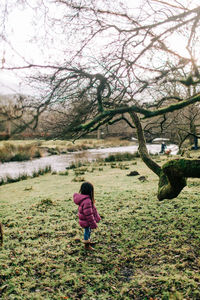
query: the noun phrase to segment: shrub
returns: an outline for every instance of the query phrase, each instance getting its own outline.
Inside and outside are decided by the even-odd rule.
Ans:
[[[71,180],[74,182],[81,182],[85,181],[84,177],[76,177]]]
[[[129,161],[135,159],[137,157],[139,157],[139,153],[138,152],[132,153],[134,154],[126,152],[124,153],[118,153],[114,155],[114,154],[109,155],[109,156],[104,159],[106,163],[107,162],[123,161]]]
[[[85,171],[83,170],[76,170],[75,168],[74,172],[76,176],[83,175],[85,174]]]
[[[10,143],[4,143],[2,147],[0,149],[0,160],[1,162],[18,161],[31,160],[29,159],[41,157],[41,153],[39,149],[34,145],[27,145],[23,146],[21,145],[17,146]]]
[[[19,176],[19,180],[25,180],[29,177],[28,176],[27,174],[21,174],[23,175]]]
[[[68,169],[73,169],[78,168],[84,165],[81,161],[79,161],[75,162],[77,163],[73,162],[67,167],[65,168]]]
[[[43,174],[51,172],[51,166],[46,166],[43,168],[39,168],[38,172],[37,170],[38,175],[43,175]]]
[[[66,170],[67,171],[59,172],[59,175],[66,176],[70,173]]]
[[[31,158],[29,153],[21,152],[18,153],[14,155],[14,156],[10,158],[10,161],[21,161],[30,160]]]
[[[5,182],[3,178],[1,178],[0,181],[0,186],[4,184],[5,184]]]
[[[44,168],[44,173],[48,173],[51,172],[51,167],[52,166],[48,165]]]
[[[125,170],[129,169],[129,166],[119,163],[118,168],[122,169],[120,170]]]
[[[13,178],[9,176],[7,176],[6,179],[6,183],[12,183],[17,182],[21,180],[21,176],[16,178]]]
[[[45,198],[47,199],[42,199],[40,203],[40,205],[53,205],[53,201],[49,198]]]
[[[38,172],[35,170],[34,170],[32,174],[33,179],[34,178],[39,176]]]
[[[39,158],[43,155],[41,155],[41,152],[38,148],[35,152],[33,157],[35,158]]]

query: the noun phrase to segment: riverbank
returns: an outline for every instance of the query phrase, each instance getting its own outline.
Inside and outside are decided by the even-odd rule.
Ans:
[[[200,179],[188,179],[188,185],[176,199],[159,202],[156,197],[158,178],[144,164],[141,159],[137,158],[130,162],[92,163],[88,166],[67,170],[66,174],[45,175],[38,178],[34,178],[0,187],[0,219],[3,223],[5,236],[4,245],[0,253],[0,299],[84,299],[111,299],[115,300],[130,299],[200,299],[199,251],[200,247],[199,208]],[[95,246],[96,252],[86,255],[82,242],[82,231],[78,225],[77,214],[77,207],[72,201],[72,194],[79,191],[81,180],[87,180],[94,183],[96,204],[102,219],[97,230],[93,231],[92,236],[99,243]],[[169,158],[163,156],[158,160],[161,165]],[[140,174],[136,176],[126,176],[132,171],[136,171]],[[145,176],[145,180],[139,180],[140,176]]]
[[[138,144],[129,146],[113,147],[104,148],[92,149],[81,151],[70,152],[61,154],[52,155],[48,155],[39,158],[26,161],[22,161],[18,162],[13,161],[1,164],[0,165],[0,180],[3,184],[7,181],[6,178],[17,180],[17,178],[27,177],[39,172],[43,169],[50,168],[53,172],[57,172],[64,171],[72,164],[74,165],[81,164],[88,161],[89,162],[96,161],[104,159],[110,155],[116,155],[120,156],[120,159],[123,160],[123,157],[132,156],[139,156],[138,151]],[[147,144],[147,148],[150,154],[156,156],[158,159],[160,148],[160,144]],[[175,145],[170,144],[167,148],[171,149],[170,156],[175,158],[179,148]]]
[[[78,140],[73,143],[73,141],[55,140],[20,140],[0,141],[0,162],[19,161],[23,161],[30,160],[34,158],[47,156],[50,155],[57,155],[70,153],[80,151],[91,149],[95,149],[111,147],[117,147],[133,145],[135,143],[127,140],[121,140],[117,138],[110,138],[108,139],[99,139],[101,140],[93,139],[82,139]]]

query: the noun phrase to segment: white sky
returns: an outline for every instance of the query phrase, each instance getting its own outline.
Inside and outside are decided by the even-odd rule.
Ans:
[[[0,55],[5,58],[5,63],[15,63],[17,59],[20,64],[24,64],[22,57],[26,59],[28,63],[46,64],[47,60],[47,56],[57,57],[59,60],[59,50],[52,47],[53,48],[46,49],[48,48],[38,47],[32,36],[39,36],[44,34],[43,25],[38,18],[33,21],[33,10],[29,8],[25,10],[16,7],[10,14],[9,16],[7,29],[6,29],[11,38],[13,47],[16,52],[15,54],[9,49],[5,43],[0,51]],[[10,92],[14,92],[15,89],[20,89],[19,81],[17,80],[15,75],[8,72],[4,70],[0,70],[0,93],[4,93],[7,92],[7,88],[11,87]],[[188,54],[185,48],[185,40],[177,36],[172,39],[173,46],[178,49],[181,55],[187,56]],[[141,5],[142,0],[127,0],[129,4],[134,9],[140,5]],[[194,6],[200,3],[200,0],[180,0],[179,3],[190,3],[190,7]],[[3,4],[10,0],[1,0]],[[174,0],[167,0],[171,3],[174,3]],[[41,12],[37,12],[38,14]]]

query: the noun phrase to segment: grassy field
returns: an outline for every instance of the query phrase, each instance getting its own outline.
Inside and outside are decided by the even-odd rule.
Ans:
[[[188,179],[188,185],[176,199],[159,202],[156,197],[157,187],[157,177],[138,159],[131,162],[109,163],[95,163],[77,170],[68,170],[68,175],[48,174],[43,176],[5,185],[0,187],[0,219],[4,226],[5,241],[0,251],[0,299],[83,299],[87,300],[106,299],[171,299],[200,299],[200,220],[199,216],[200,188],[200,179]],[[102,218],[98,229],[92,232],[93,239],[98,241],[94,253],[86,253],[81,242],[83,233],[78,224],[77,215],[77,208],[72,199],[73,192],[78,192],[82,179],[90,181],[95,185],[95,191],[96,205]],[[126,175],[135,170],[141,175],[131,177]],[[146,181],[139,181],[139,176],[146,176]]]

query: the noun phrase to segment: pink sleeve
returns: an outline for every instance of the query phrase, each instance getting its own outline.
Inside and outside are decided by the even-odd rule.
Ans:
[[[93,212],[95,220],[97,223],[101,220],[101,218],[95,206],[93,206]]]
[[[97,224],[95,220],[94,215],[92,203],[90,199],[89,198],[87,202],[86,200],[83,206],[83,214],[84,214],[86,218],[90,228],[93,229],[97,228]]]

